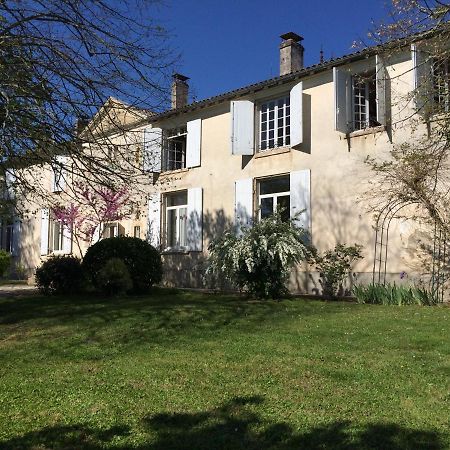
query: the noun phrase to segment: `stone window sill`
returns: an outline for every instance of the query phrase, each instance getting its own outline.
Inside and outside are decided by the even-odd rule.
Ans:
[[[357,137],[370,135],[382,132],[386,130],[386,126],[385,125],[381,125],[381,126],[372,127],[361,130],[354,131],[345,136],[345,139]]]
[[[260,158],[276,155],[281,154],[290,153],[292,148],[288,147],[279,147],[281,148],[276,148],[268,150],[258,151],[255,155],[255,159]]]

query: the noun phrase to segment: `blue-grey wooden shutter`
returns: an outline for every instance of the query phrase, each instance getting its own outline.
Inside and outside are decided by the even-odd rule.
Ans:
[[[254,103],[247,100],[238,100],[236,101],[231,101],[230,109],[232,122],[231,127],[231,153],[234,155],[253,155],[254,151]]]
[[[386,68],[384,60],[380,55],[376,55],[376,97],[377,117],[377,121],[382,125],[388,125],[388,110],[390,107],[387,96],[388,88],[387,90],[388,77]]]
[[[162,130],[159,128],[146,128],[144,130],[143,169],[144,171],[149,172],[154,172],[156,173],[161,172],[162,144]]]
[[[41,255],[47,255],[48,253],[49,229],[49,209],[42,209],[41,212],[41,242],[40,249]]]
[[[298,226],[311,233],[311,190],[310,169],[303,170],[290,173],[290,215]]]
[[[239,237],[241,235],[244,227],[248,227],[252,225],[253,217],[253,182],[252,178],[248,178],[235,181],[235,222],[236,232]]]
[[[202,251],[202,244],[203,238],[202,234],[203,226],[203,197],[202,188],[192,188],[188,189],[187,198],[188,202],[187,209],[187,228],[186,232],[187,238],[187,246],[190,251]]]
[[[201,165],[201,133],[202,119],[197,119],[192,121],[187,122],[187,131],[186,154],[186,166],[187,168],[199,166]]]
[[[334,98],[334,107],[335,129],[336,130],[343,133],[349,133],[351,126],[350,122],[351,112],[351,76],[349,72],[334,67],[333,70]]]
[[[150,196],[148,202],[148,209],[147,232],[147,239],[152,246],[159,249],[161,245],[161,237],[160,239],[161,231],[161,194],[158,192],[153,192]]]
[[[302,103],[303,87],[302,82],[299,82],[291,89],[290,94],[290,131],[291,135],[290,138],[292,147],[297,146],[303,142],[303,107]]]
[[[431,104],[427,104],[432,102],[432,59],[430,54],[420,49],[418,44],[412,44],[411,49],[413,69],[413,83],[415,104],[417,112],[424,114],[431,108]]]

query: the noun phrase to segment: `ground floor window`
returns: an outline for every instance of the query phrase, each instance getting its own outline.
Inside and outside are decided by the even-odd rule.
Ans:
[[[140,238],[141,236],[141,227],[139,226],[134,226],[134,232],[133,234],[135,238]]]
[[[0,248],[12,254],[13,246],[13,240],[14,228],[13,223],[5,220],[0,222]]]
[[[280,212],[282,219],[286,221],[290,218],[290,179],[288,174],[284,176],[280,176],[262,179],[258,180],[257,185],[259,212],[259,217],[262,218],[268,217],[277,211]]]
[[[176,248],[174,249],[186,248],[187,244],[186,234],[187,222],[187,191],[181,191],[175,193],[165,194],[165,226],[166,248]]]
[[[63,251],[63,225],[58,221],[50,218],[49,225],[49,235],[48,248],[49,252],[56,252]]]

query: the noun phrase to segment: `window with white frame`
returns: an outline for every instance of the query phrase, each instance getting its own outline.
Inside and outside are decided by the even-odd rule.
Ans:
[[[13,248],[13,241],[14,227],[12,222],[6,220],[2,220],[0,227],[0,248],[12,254]]]
[[[166,247],[170,249],[181,249],[187,247],[187,211],[188,207],[187,190],[174,193],[167,194],[164,196],[165,210],[165,227]]]
[[[261,104],[259,110],[259,150],[262,151],[278,147],[289,146],[290,142],[290,96],[288,95],[278,99],[268,101]]]
[[[122,225],[121,226],[118,222],[115,222],[111,223],[106,223],[104,226],[102,236],[103,239],[116,237],[125,235],[124,234],[124,229]]]
[[[380,125],[377,119],[376,92],[376,81],[375,70],[367,73],[354,75],[352,77],[352,87],[353,119],[353,130],[363,130],[363,129]]]
[[[141,236],[141,227],[139,226],[134,226],[133,236],[136,238],[140,238]]]
[[[278,211],[280,213],[283,220],[287,221],[290,216],[290,178],[288,174],[284,176],[280,176],[262,179],[258,180],[257,185],[259,212],[259,218],[266,218]]]
[[[63,250],[63,241],[64,237],[63,232],[63,227],[62,223],[52,218],[51,218],[49,222],[48,248],[49,253],[62,252]]]
[[[168,171],[182,169],[186,167],[186,155],[187,133],[186,126],[181,128],[167,130],[164,132],[163,163],[163,171]]]
[[[434,109],[440,112],[450,112],[450,58],[440,58],[432,60],[432,65],[434,104]]]

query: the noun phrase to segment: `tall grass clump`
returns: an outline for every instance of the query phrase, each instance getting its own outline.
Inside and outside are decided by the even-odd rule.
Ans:
[[[424,288],[414,286],[398,285],[394,284],[374,284],[354,286],[352,291],[359,303],[366,304],[399,305],[419,305],[430,306],[435,305],[438,303],[437,299],[432,292]]]

